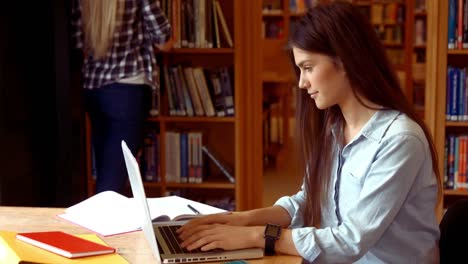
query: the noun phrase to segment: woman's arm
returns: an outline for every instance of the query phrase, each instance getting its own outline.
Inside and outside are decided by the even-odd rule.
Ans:
[[[164,43],[170,42],[171,32],[171,26],[165,15],[159,7],[157,6],[155,1],[143,0],[142,12],[143,16],[143,26],[145,30],[145,33],[149,35],[153,43],[160,45],[164,48]]]
[[[242,212],[243,216],[246,220],[245,225],[250,226],[263,226],[268,223],[272,223],[280,225],[283,227],[288,227],[291,222],[291,218],[289,214],[283,207],[275,205],[274,206]]]

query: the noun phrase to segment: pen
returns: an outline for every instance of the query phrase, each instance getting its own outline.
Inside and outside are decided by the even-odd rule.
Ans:
[[[189,204],[187,205],[189,209],[191,209],[194,213],[198,215],[201,214],[199,211]]]

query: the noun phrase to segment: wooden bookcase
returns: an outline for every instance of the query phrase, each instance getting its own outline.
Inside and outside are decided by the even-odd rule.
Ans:
[[[263,32],[260,48],[262,53],[262,80],[264,108],[263,114],[264,120],[264,149],[265,167],[269,167],[271,159],[274,165],[276,159],[283,160],[282,154],[289,155],[289,152],[284,150],[290,147],[288,140],[291,135],[290,131],[295,110],[293,106],[295,78],[292,71],[290,59],[285,51],[289,35],[295,21],[305,13],[307,6],[306,2],[315,3],[326,3],[334,0],[317,0],[313,1],[305,0],[263,0],[261,25]],[[407,98],[421,116],[424,117],[426,52],[426,27],[427,21],[426,0],[349,0],[354,4],[368,17],[383,40],[384,45],[395,68]],[[269,133],[274,129],[276,130],[273,136]],[[392,39],[392,34],[398,37]],[[273,116],[274,122],[270,122]],[[270,105],[279,106],[274,108]]]
[[[231,78],[233,85],[235,115],[230,117],[205,117],[169,116],[167,91],[162,88],[160,94],[159,115],[147,119],[148,126],[155,127],[158,131],[160,139],[159,157],[160,163],[160,182],[144,182],[145,189],[149,197],[162,196],[169,191],[180,190],[198,198],[216,196],[221,194],[230,196],[235,202],[235,210],[244,210],[256,208],[262,206],[262,199],[256,194],[263,191],[262,183],[261,152],[261,128],[258,124],[261,119],[261,96],[255,87],[259,86],[258,70],[260,66],[259,57],[253,50],[258,40],[245,32],[260,35],[259,30],[252,30],[251,24],[256,14],[252,12],[255,5],[248,0],[217,0],[220,4],[233,40],[234,45],[231,49],[224,44],[219,48],[178,48],[166,53],[158,54],[159,61],[166,65],[182,65],[207,68],[230,67],[232,71]],[[235,183],[230,183],[226,178],[204,179],[202,183],[182,183],[168,182],[165,176],[167,172],[165,150],[174,147],[167,144],[164,139],[167,132],[172,130],[191,131],[199,131],[203,133],[203,144],[207,143],[229,163],[234,169]],[[89,197],[94,194],[95,181],[92,176],[91,165],[90,131],[88,121],[87,144],[88,162],[87,166],[88,192]],[[220,38],[224,38],[220,28]]]
[[[406,96],[408,100],[414,107],[421,117],[424,117],[425,83],[426,41],[427,15],[426,0],[391,0],[387,1],[379,0],[352,0],[369,18],[379,35],[388,53],[388,56],[394,67]]]
[[[457,134],[468,133],[468,122],[460,122],[446,121],[447,77],[448,65],[459,67],[468,67],[468,49],[448,50],[448,27],[449,1],[444,1],[428,0],[428,23],[427,62],[426,81],[427,85],[426,92],[426,121],[433,135],[438,155],[438,162],[440,170],[442,187],[444,183],[446,161],[445,152],[445,143],[447,134],[452,133]],[[444,210],[456,200],[464,198],[468,198],[468,191],[464,189],[459,190],[443,190],[443,196],[437,209],[439,220],[443,216]]]

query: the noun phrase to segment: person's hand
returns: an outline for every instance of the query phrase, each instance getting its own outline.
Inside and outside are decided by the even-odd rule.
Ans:
[[[247,225],[247,219],[245,214],[241,212],[228,212],[230,213],[225,213],[213,214],[205,216],[199,218],[195,218],[191,220],[178,229],[177,233],[181,234],[187,231],[191,230],[197,226],[201,225],[214,224],[223,224],[239,226],[243,226]]]
[[[203,251],[218,249],[230,250],[257,247],[261,247],[260,242],[263,241],[263,227],[255,227],[235,226],[223,224],[203,224],[195,226],[191,229],[186,229],[180,233],[180,237],[183,241],[180,246],[187,248],[187,250],[193,250],[199,248]]]

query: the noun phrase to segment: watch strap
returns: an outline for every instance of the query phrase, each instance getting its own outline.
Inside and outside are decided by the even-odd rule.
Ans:
[[[276,239],[273,237],[267,237],[269,236],[265,237],[265,249],[264,251],[266,256],[271,256],[275,254],[275,245]]]

